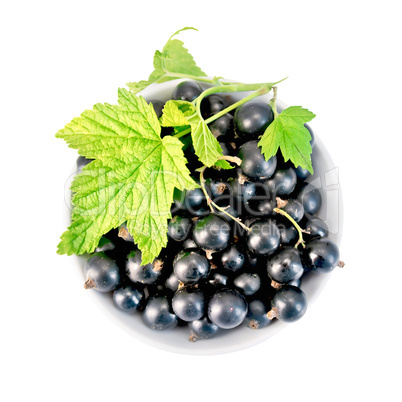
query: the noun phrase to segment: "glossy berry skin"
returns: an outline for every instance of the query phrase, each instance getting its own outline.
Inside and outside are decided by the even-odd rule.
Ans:
[[[202,89],[196,82],[192,81],[184,81],[177,85],[172,94],[172,99],[175,100],[181,100],[191,102],[195,99],[202,93]]]
[[[239,326],[244,320],[247,313],[247,303],[244,297],[236,290],[226,288],[216,292],[208,303],[208,319],[219,327],[225,329],[230,329]]]
[[[297,176],[295,171],[292,167],[287,169],[283,169],[277,170],[272,178],[265,183],[268,188],[273,196],[274,197],[282,195],[288,195],[293,192],[296,186],[297,182]]]
[[[321,239],[317,239],[306,243],[306,247],[303,251],[303,263],[306,265],[307,269],[311,269],[318,273],[326,273],[330,272],[338,265],[339,261],[339,251],[338,246],[327,238],[323,238]]]
[[[95,253],[87,261],[84,267],[85,282],[84,287],[87,289],[93,289],[102,292],[109,292],[117,288],[120,282],[119,269],[115,261],[108,257],[103,253]]]
[[[183,245],[183,249],[193,248],[197,248],[198,247],[196,243],[192,239],[188,239],[184,241]]]
[[[322,197],[320,191],[316,188],[315,188],[310,185],[305,185],[301,190],[297,198],[298,200],[303,206],[305,213],[309,214],[313,214],[319,211],[322,204]]]
[[[201,248],[205,250],[216,251],[220,251],[226,248],[230,239],[231,231],[230,225],[225,219],[214,214],[211,214],[198,220],[195,224],[193,232],[193,238],[196,244]]]
[[[307,220],[307,221],[304,226],[305,230],[306,230],[310,233],[309,234],[305,234],[305,238],[308,239],[320,238],[328,236],[328,227],[326,223],[324,221],[317,217],[313,217],[313,218]]]
[[[234,127],[233,116],[228,113],[211,122],[208,126],[211,132],[214,136],[216,138],[220,141],[230,141],[234,136]]]
[[[267,264],[267,272],[270,278],[276,282],[283,284],[299,279],[303,274],[303,267],[302,265],[299,251],[295,248],[291,247],[286,247],[273,256],[268,259]]]
[[[113,292],[113,300],[115,305],[121,310],[128,313],[132,313],[137,310],[144,296],[143,292],[130,286],[124,286],[126,287],[121,287],[117,289]]]
[[[223,97],[219,95],[215,94],[213,94],[204,98],[201,103],[201,113],[204,119],[205,119],[223,110],[227,107],[227,103]]]
[[[158,119],[162,116],[163,108],[165,104],[163,101],[155,99],[152,99],[148,101],[148,104],[152,104],[153,107]]]
[[[165,286],[166,288],[171,290],[171,291],[175,292],[178,290],[180,282],[179,280],[173,272],[166,280],[165,282]]]
[[[290,199],[286,201],[288,202],[287,203],[282,209],[286,212],[297,222],[298,222],[303,218],[304,214],[304,209],[302,205],[298,200]]]
[[[177,318],[175,314],[171,312],[170,304],[166,296],[157,296],[149,298],[142,315],[144,323],[150,328],[154,330],[166,330],[172,328],[176,326],[178,322]]]
[[[150,263],[145,265],[141,265],[142,254],[140,250],[134,250],[127,256],[126,267],[126,271],[127,275],[132,282],[146,284],[151,284],[155,283],[160,276],[162,271],[162,264],[161,260],[155,259],[154,263]]]
[[[240,270],[241,270],[244,265],[245,261],[245,257],[243,253],[234,245],[232,245],[232,246],[223,252],[220,259],[221,264],[223,268],[229,271],[236,272]]]
[[[177,254],[173,262],[173,269],[174,273],[179,280],[185,284],[194,284],[206,277],[207,277],[210,271],[210,264],[205,255],[196,249],[186,249]]]
[[[224,275],[217,272],[218,273],[213,273],[209,278],[208,283],[211,285],[216,286],[220,286],[222,287],[227,285],[228,277]]]
[[[308,170],[303,168],[299,166],[295,169],[296,174],[298,178],[304,180],[308,178],[311,174]]]
[[[192,214],[196,213],[203,205],[205,202],[205,196],[203,192],[200,188],[198,188],[191,190],[185,190],[183,191],[175,190],[174,195],[174,201],[176,208],[182,210],[190,212]]]
[[[250,181],[245,180],[241,177],[238,177],[230,182],[231,191],[231,195],[239,202],[246,203],[255,195],[256,191],[256,187],[254,183]]]
[[[206,179],[206,183],[210,191],[212,198],[216,199],[222,196],[226,193],[228,192],[228,183],[224,182],[225,181],[210,179]]]
[[[252,300],[248,305],[248,311],[245,319],[243,324],[252,329],[258,329],[265,328],[273,322],[267,316],[268,309],[267,309],[262,301],[258,300]]]
[[[243,273],[236,277],[233,282],[234,286],[244,295],[246,296],[250,296],[256,293],[260,288],[261,284],[261,280],[259,276],[257,274],[253,273]]]
[[[197,289],[190,289],[185,287],[181,289],[177,290],[172,300],[172,308],[177,317],[186,322],[202,319],[204,312],[205,304],[204,300],[204,296],[201,290]]]
[[[280,243],[280,233],[278,228],[275,223],[271,219],[266,221],[258,221],[252,224],[250,228],[251,230],[248,234],[247,243],[248,249],[252,252],[258,255],[269,255],[275,252],[278,247]]]
[[[285,227],[281,228],[280,232],[281,238],[281,244],[284,245],[292,245],[296,244],[298,237],[298,233],[296,228],[292,225],[293,226]]]
[[[284,285],[276,292],[271,302],[271,309],[276,309],[277,318],[282,321],[287,322],[292,322],[296,321],[302,317],[305,313],[307,309],[307,299],[305,293],[299,288],[289,285]]]
[[[264,156],[261,151],[261,149],[258,145],[258,141],[248,141],[240,147],[238,154],[238,158],[242,159],[241,168],[242,172],[248,177],[255,180],[265,180],[270,178],[274,173],[277,165],[277,161],[276,156],[271,157],[267,162]]]
[[[192,221],[190,218],[182,217],[176,214],[170,221],[168,225],[168,233],[169,237],[178,242],[182,242],[188,238],[191,232],[192,226]]]
[[[259,201],[256,206],[255,216],[269,216],[273,214],[274,212],[274,208],[276,208],[276,200],[265,199],[260,201]]]
[[[190,341],[194,341],[197,339],[209,339],[216,335],[217,332],[219,332],[219,327],[215,324],[210,321],[207,317],[199,320],[195,320],[189,323],[188,325],[191,332]]]
[[[236,109],[235,116],[235,126],[237,134],[242,138],[253,139],[264,133],[265,129],[273,122],[274,116],[271,107],[267,103],[257,100],[253,100],[245,103]]]

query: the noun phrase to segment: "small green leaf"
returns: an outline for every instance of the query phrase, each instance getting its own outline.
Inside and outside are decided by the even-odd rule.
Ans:
[[[166,102],[160,121],[162,126],[177,127],[186,127],[191,126],[191,133],[195,152],[201,162],[205,165],[209,167],[215,164],[220,167],[226,169],[232,168],[230,164],[223,160],[218,161],[219,157],[223,156],[221,146],[210,130],[208,126],[203,119],[198,116],[195,106],[191,102],[173,100]]]
[[[220,145],[216,138],[213,135],[204,120],[199,120],[196,124],[194,118],[190,123],[192,127],[192,131],[191,133],[193,141],[194,150],[201,162],[208,167],[212,166],[218,161],[219,157],[223,156],[222,150]]]
[[[149,76],[148,80],[143,80],[139,82],[130,82],[127,85],[133,93],[137,93],[153,83],[160,83],[180,78],[180,76],[172,76],[172,74],[181,74],[199,77],[205,77],[206,75],[196,64],[192,56],[184,46],[183,42],[177,39],[172,38],[182,31],[189,30],[197,30],[194,28],[186,27],[176,32],[169,38],[162,51],[156,51],[154,55],[154,59],[153,63],[154,67],[154,71]]]
[[[190,124],[188,118],[196,113],[195,106],[191,103],[184,101],[169,100],[165,104],[163,109],[163,113],[160,119],[160,124],[164,127],[172,127],[187,126]]]
[[[304,124],[312,120],[315,116],[312,112],[299,106],[292,106],[282,111],[268,127],[261,138],[258,145],[261,147],[266,160],[267,160],[277,153],[279,147],[285,161],[291,160],[295,167],[301,166],[303,168],[308,170],[313,174],[313,169],[311,159],[311,155],[312,149],[310,144],[311,136]]]
[[[234,166],[230,165],[230,163],[228,161],[224,160],[217,160],[214,165],[222,169],[229,170],[234,168]]]

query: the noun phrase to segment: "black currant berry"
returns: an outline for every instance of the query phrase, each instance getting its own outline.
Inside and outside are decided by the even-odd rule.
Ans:
[[[248,177],[255,180],[264,180],[268,179],[272,176],[275,171],[277,164],[277,160],[275,156],[272,157],[266,161],[264,156],[261,151],[261,149],[258,145],[258,141],[248,141],[240,147],[238,154],[238,158],[242,159],[241,168],[242,172]]]
[[[237,108],[235,114],[235,125],[237,134],[242,138],[253,139],[264,133],[265,129],[273,122],[274,116],[271,107],[267,103],[256,100],[247,102]]]
[[[172,99],[175,100],[181,100],[191,102],[199,96],[202,92],[202,88],[196,82],[192,81],[184,81],[177,85],[172,94]]]
[[[224,329],[229,329],[234,328],[241,324],[245,318],[248,306],[244,297],[236,290],[226,288],[216,292],[209,302],[208,309],[208,316],[211,322]]]
[[[202,249],[215,252],[225,249],[228,245],[231,229],[229,223],[225,219],[214,214],[211,214],[196,221],[193,232],[193,238],[196,244]]]
[[[278,228],[273,220],[269,220],[265,221],[258,221],[252,224],[250,228],[252,230],[248,233],[247,244],[250,251],[258,255],[269,255],[273,253],[278,247],[280,243],[280,233]]]
[[[284,285],[277,290],[271,302],[271,310],[267,313],[268,318],[277,318],[282,321],[287,322],[293,322],[301,318],[305,314],[307,307],[307,299],[305,293],[299,288],[289,285]]]
[[[84,284],[85,289],[93,289],[102,292],[109,292],[117,288],[120,282],[119,269],[115,261],[108,257],[103,253],[95,253],[87,261],[84,267],[84,274],[86,280]]]

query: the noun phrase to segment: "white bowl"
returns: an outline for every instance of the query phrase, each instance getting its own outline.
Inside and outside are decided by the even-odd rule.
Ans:
[[[178,327],[165,331],[156,331],[146,327],[142,320],[142,313],[127,314],[121,311],[114,306],[111,293],[106,294],[92,290],[88,291],[83,288],[105,314],[112,321],[135,338],[145,343],[161,349],[184,354],[203,355],[219,354],[231,352],[246,348],[267,340],[280,331],[288,324],[276,320],[266,328],[254,330],[242,325],[234,329],[228,330],[223,330],[213,338],[194,342],[189,342],[189,329],[185,327]],[[329,228],[329,238],[340,246],[343,217],[342,195],[338,177],[338,171],[329,154],[315,132],[315,145],[313,155],[313,164],[315,173],[308,180],[321,190],[323,203],[318,216],[326,222]],[[324,288],[331,274],[318,274],[312,273],[303,279],[301,287],[307,295],[308,305],[313,303]],[[140,93],[146,99],[159,99],[165,101],[171,98],[173,88],[181,81],[175,80],[160,84],[152,85]],[[82,257],[75,257],[77,262],[77,272],[82,285],[84,281],[83,267],[86,259]],[[70,216],[71,208],[68,202],[71,197],[68,191],[66,197],[66,222],[70,223]],[[236,99],[239,99],[249,94],[248,92],[229,94]],[[277,100],[277,106],[279,111],[287,107],[282,101]],[[267,95],[260,98],[268,101],[271,98]]]

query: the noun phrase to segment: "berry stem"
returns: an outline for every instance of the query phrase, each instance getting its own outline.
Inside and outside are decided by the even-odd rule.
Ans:
[[[210,208],[212,213],[215,213],[214,208],[220,211],[226,215],[237,223],[242,227],[250,233],[251,229],[241,222],[240,218],[236,218],[232,215],[226,211],[226,209],[219,206],[214,202],[213,202],[208,193],[206,190],[205,184],[204,171],[206,170],[207,166],[204,165],[199,171],[200,173],[200,184],[205,196],[207,200],[207,203]],[[223,159],[228,160],[228,159],[227,155],[220,159]]]
[[[275,209],[274,207],[274,212],[278,213],[284,216],[294,225],[298,232],[299,236],[298,242],[295,244],[294,248],[297,248],[300,243],[304,249],[305,245],[305,242],[303,238],[303,233],[309,233],[309,232],[301,228],[298,224],[287,212],[282,209],[278,207],[276,207]],[[277,205],[286,205],[286,203],[284,204],[284,201],[278,197],[276,198],[277,204]]]
[[[196,101],[197,114],[202,118],[200,108],[202,99],[209,95],[222,92],[227,93],[232,92],[255,91],[251,94],[205,120],[206,125],[214,121],[245,103],[255,98],[266,94],[279,83],[287,79],[287,77],[279,81],[272,83],[245,84],[239,83],[222,83],[223,85],[213,87],[209,88],[200,94]],[[180,138],[192,132],[190,128],[178,134],[173,137]],[[196,76],[193,80],[199,80]],[[276,106],[275,111],[276,113]]]
[[[273,89],[273,96],[270,102],[270,105],[274,115],[274,119],[276,119],[279,115],[277,111],[276,105],[277,93],[277,87],[275,86],[271,89]]]

